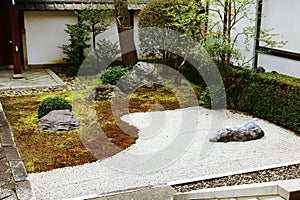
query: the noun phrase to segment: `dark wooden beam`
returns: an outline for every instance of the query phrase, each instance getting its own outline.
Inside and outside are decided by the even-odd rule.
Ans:
[[[14,73],[16,74],[20,74],[22,73],[21,56],[20,36],[19,25],[19,20],[17,7],[15,3],[15,0],[10,0],[8,4],[9,4],[9,8],[10,26],[11,38],[12,50],[14,69]]]
[[[298,53],[282,50],[259,46],[258,49],[258,50],[263,52],[263,54],[265,54],[279,57],[284,58],[300,61],[300,53]]]

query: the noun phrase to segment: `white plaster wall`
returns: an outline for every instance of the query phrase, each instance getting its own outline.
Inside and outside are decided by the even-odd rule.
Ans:
[[[284,0],[286,1],[278,0],[264,0],[263,5],[263,14],[266,16],[262,20],[262,27],[266,29],[270,29],[274,28],[275,30],[271,32],[281,34],[275,39],[279,41],[282,40],[286,40],[289,42],[285,46],[279,49],[300,53],[300,38],[299,40],[300,32],[300,28],[299,24],[300,14],[299,10],[300,6],[300,0]]]
[[[269,55],[260,54],[258,57],[258,60],[259,66],[263,66],[268,72],[275,71],[279,73],[295,77],[300,78],[300,62],[298,61],[278,57]]]
[[[70,24],[75,23],[77,19],[73,12],[65,11],[24,11],[24,18],[26,33],[26,37],[28,57],[28,64],[31,65],[52,64],[61,63],[64,56],[61,49],[57,47],[68,42],[68,36],[64,30],[66,28],[65,24]]]
[[[66,28],[65,24],[72,24],[76,22],[77,18],[72,11],[24,11],[24,17],[26,33],[26,37],[28,56],[28,64],[32,65],[55,64],[62,63],[65,56],[62,52],[62,50],[57,47],[68,43],[69,36],[65,33],[64,29]],[[96,40],[107,39],[113,42],[119,42],[118,34],[115,22],[113,22],[109,29],[103,33],[97,36]],[[134,19],[135,37],[138,38],[137,34],[138,12],[135,12]],[[138,49],[138,39],[136,39],[136,45]],[[88,54],[90,50],[86,50],[86,54]]]
[[[299,24],[300,14],[299,10],[300,4],[300,0],[284,0],[286,1],[278,0],[264,0],[263,5],[263,13],[265,16],[262,20],[262,28],[267,29],[275,29],[271,32],[280,35],[274,38],[278,41],[287,41],[287,44],[283,47],[277,49],[293,52],[300,53],[300,42],[299,38],[300,34],[300,28]],[[263,66],[267,71],[276,71],[280,73],[300,78],[300,62],[298,61],[267,55],[259,55],[258,62],[259,66]]]

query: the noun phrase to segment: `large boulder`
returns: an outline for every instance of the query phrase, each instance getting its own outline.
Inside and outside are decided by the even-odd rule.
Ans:
[[[79,127],[79,122],[73,114],[68,110],[53,110],[46,115],[39,119],[38,125],[38,129],[41,130],[61,131],[67,131],[80,128]]]
[[[218,133],[209,139],[210,142],[243,142],[252,140],[256,140],[261,138],[264,136],[264,132],[259,126],[252,122],[250,122],[245,125],[241,127],[237,128],[238,127],[231,128],[227,128],[219,130]]]
[[[124,92],[133,91],[140,87],[146,87],[151,88],[159,85],[163,85],[163,80],[159,73],[157,69],[153,64],[145,62],[138,62],[133,68],[131,71],[122,76],[118,83],[118,87]]]
[[[119,88],[113,85],[102,85],[95,88],[94,89],[89,97],[89,100],[95,101],[93,100],[99,101],[109,99],[111,99],[115,97],[118,98],[124,96],[124,93],[121,92]]]

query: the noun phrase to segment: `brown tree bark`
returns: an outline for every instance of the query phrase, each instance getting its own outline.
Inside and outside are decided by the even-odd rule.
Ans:
[[[137,53],[134,41],[133,20],[129,10],[128,11],[128,7],[127,0],[114,0],[115,12],[116,21],[117,25],[120,44],[121,49],[123,66],[131,66],[136,64],[138,60]]]

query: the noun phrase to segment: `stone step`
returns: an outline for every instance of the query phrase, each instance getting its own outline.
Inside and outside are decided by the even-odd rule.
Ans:
[[[178,193],[174,195],[174,200],[202,199],[233,200],[267,200],[265,199],[272,200],[280,200],[284,199],[289,200],[300,200],[300,179],[293,179],[295,180],[282,181],[263,183],[253,184],[234,186],[214,188],[204,189],[192,191],[184,193]]]
[[[279,196],[257,196],[253,197],[249,197],[233,198],[217,199],[215,200],[285,200],[285,199]]]

